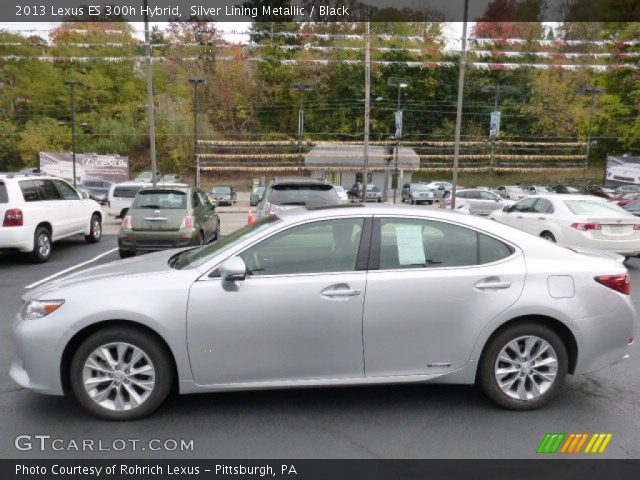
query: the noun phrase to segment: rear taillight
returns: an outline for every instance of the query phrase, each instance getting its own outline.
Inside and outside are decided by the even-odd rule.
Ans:
[[[5,212],[5,215],[3,223],[3,227],[18,227],[23,226],[24,220],[22,211],[19,209],[10,209]]]
[[[597,223],[573,223],[571,226],[576,229],[582,231],[601,230],[601,225]]]
[[[185,216],[182,221],[180,227],[180,229],[190,229],[194,228],[194,217],[192,216]]]
[[[132,220],[131,216],[127,216],[129,215],[125,216],[122,222],[121,229],[123,230],[132,228]]]
[[[595,280],[599,283],[618,292],[626,295],[630,295],[631,289],[630,278],[628,274],[621,274],[619,275],[603,275],[595,277]]]
[[[633,230],[640,230],[640,224],[634,224],[633,226]]]

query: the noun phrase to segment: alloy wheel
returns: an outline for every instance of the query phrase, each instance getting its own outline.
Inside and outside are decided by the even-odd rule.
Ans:
[[[93,402],[106,409],[116,411],[131,410],[138,407],[147,401],[154,389],[156,382],[156,375],[155,368],[149,356],[140,348],[126,342],[115,342],[103,345],[95,349],[87,358],[83,366],[82,380],[86,392]]]
[[[494,373],[495,379],[500,389],[508,396],[514,399],[526,401],[534,400],[543,395],[555,382],[558,371],[558,355],[549,342],[537,336],[529,335],[516,338],[507,343],[500,351],[495,362]]]
[[[38,252],[43,259],[49,256],[51,248],[51,242],[49,236],[44,232],[39,235],[37,241],[38,247]]]
[[[97,239],[99,239],[101,235],[101,223],[99,219],[98,218],[94,218],[92,224],[92,228],[91,228],[93,236]]]

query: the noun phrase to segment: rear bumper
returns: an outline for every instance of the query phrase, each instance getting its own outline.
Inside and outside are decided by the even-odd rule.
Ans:
[[[34,234],[34,227],[22,226],[24,227],[0,227],[0,249],[16,249],[23,252],[30,252],[33,250]]]
[[[119,233],[118,238],[118,246],[120,250],[135,252],[148,252],[159,251],[172,248],[177,248],[191,246],[199,244],[199,232],[196,230],[180,230],[169,232],[157,232],[147,231],[143,232],[137,231],[128,231],[124,233]]]
[[[640,240],[610,240],[594,239],[581,234],[577,232],[575,235],[580,235],[574,239],[569,239],[563,242],[567,245],[599,250],[615,253],[627,256],[633,256],[640,255]]]

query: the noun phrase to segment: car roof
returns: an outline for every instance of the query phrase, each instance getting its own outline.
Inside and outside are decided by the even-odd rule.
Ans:
[[[536,195],[532,195],[526,198],[540,198],[545,199],[562,201],[571,200],[594,200],[600,202],[606,202],[606,200],[592,195],[572,194],[565,194],[561,195],[555,194],[540,194]]]
[[[187,185],[183,184],[158,184],[155,188],[151,185],[142,189],[141,192],[150,191],[175,190],[186,192],[192,188]]]
[[[323,180],[318,179],[310,177],[280,177],[272,180],[271,185],[290,184],[302,184],[306,183],[319,184],[328,184]]]

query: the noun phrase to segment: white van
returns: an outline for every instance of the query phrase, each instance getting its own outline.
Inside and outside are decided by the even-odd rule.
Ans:
[[[108,215],[117,218],[124,218],[134,199],[138,191],[146,187],[150,187],[150,183],[144,182],[124,182],[113,184],[110,189],[108,196]]]

